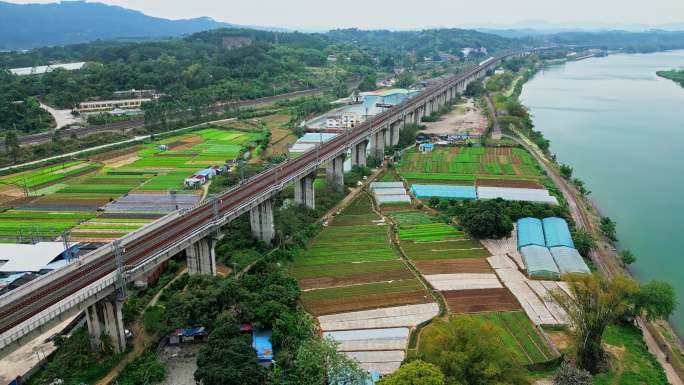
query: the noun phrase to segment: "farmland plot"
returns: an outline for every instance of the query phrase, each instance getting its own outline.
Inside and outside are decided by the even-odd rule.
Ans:
[[[305,253],[294,261],[288,268],[292,275],[297,278],[303,290],[302,300],[307,310],[314,315],[329,314],[391,306],[429,302],[427,293],[422,285],[394,251],[389,238],[388,227],[377,214],[373,213],[370,197],[365,194],[353,202],[320,233],[311,241]]]
[[[28,233],[43,237],[54,237],[88,219],[96,216],[99,209],[109,204],[111,209],[123,213],[130,210],[131,219],[140,214],[165,213],[180,208],[193,205],[199,198],[196,192],[186,195],[192,199],[188,203],[180,193],[175,199],[168,198],[168,190],[183,190],[183,179],[204,167],[214,165],[223,165],[225,161],[236,157],[251,143],[263,137],[263,133],[209,128],[192,133],[170,137],[159,142],[136,146],[137,152],[123,154],[132,161],[106,163],[106,168],[100,163],[77,160],[2,177],[0,181],[13,189],[28,189],[31,196],[18,205],[19,212],[32,213],[38,211],[51,212],[89,212],[80,219],[43,218],[35,220],[35,213],[23,218],[0,219],[0,235],[7,237],[18,237]],[[79,237],[90,239],[115,239],[140,227],[136,224],[90,222],[82,223],[75,231]],[[147,193],[160,193],[160,198],[149,196],[134,202],[138,192]],[[112,157],[121,159],[123,153],[119,150],[108,154]],[[128,194],[118,205],[111,203]],[[98,159],[107,160],[106,153],[98,155]],[[167,145],[166,150],[159,149],[160,144]]]
[[[499,331],[500,340],[507,346],[515,358],[519,363],[524,365],[547,362],[557,357],[548,347],[539,333],[533,326],[523,312],[517,311],[512,312],[504,312],[488,313],[473,315],[470,316],[477,319],[487,320],[494,323]]]
[[[505,184],[505,181],[511,180],[516,181],[521,180],[525,183],[535,183],[542,175],[541,171],[531,155],[521,148],[464,147],[437,147],[434,151],[427,153],[421,153],[414,149],[407,151],[402,158],[399,167],[399,173],[411,183],[421,182],[426,183],[470,185],[481,179],[492,179],[502,181],[493,183]]]

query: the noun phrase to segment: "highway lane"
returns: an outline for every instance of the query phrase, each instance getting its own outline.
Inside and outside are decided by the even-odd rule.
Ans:
[[[372,128],[383,125],[406,109],[418,106],[426,99],[434,96],[448,87],[481,71],[481,66],[454,78],[442,85],[437,85],[425,90],[420,94],[358,126],[348,135],[339,136],[295,159],[287,161],[218,196],[220,214],[227,214],[261,192],[277,189],[284,179],[290,179],[303,169],[315,166],[323,159],[342,151],[350,144],[367,138]],[[3,333],[33,316],[113,272],[117,269],[112,246],[104,246],[111,247],[109,251],[92,260],[88,260],[74,271],[51,281],[27,294],[19,288],[15,292],[25,295],[9,303],[0,310],[0,333]],[[137,238],[123,244],[125,266],[134,266],[159,251],[215,220],[212,202],[207,202],[184,214],[173,213],[168,222],[144,229]]]

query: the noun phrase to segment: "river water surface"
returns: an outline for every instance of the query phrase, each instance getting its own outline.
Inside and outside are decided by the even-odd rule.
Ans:
[[[680,304],[673,319],[679,334],[684,336],[684,88],[669,80],[657,77],[655,73],[659,70],[684,67],[684,51],[673,51],[652,54],[616,55],[568,63],[548,68],[538,74],[524,86],[521,98],[532,114],[535,125],[551,142],[551,151],[557,154],[559,162],[566,163],[574,167],[574,175],[585,181],[592,192],[591,196],[603,213],[617,222],[620,245],[633,251],[638,259],[632,270],[642,282],[652,279],[664,280],[675,286]]]

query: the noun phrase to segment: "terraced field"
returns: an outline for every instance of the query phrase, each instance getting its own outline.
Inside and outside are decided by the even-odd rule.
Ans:
[[[373,213],[370,197],[364,193],[332,221],[331,225],[313,239],[304,255],[294,261],[287,267],[291,274],[297,278],[303,291],[302,300],[307,310],[314,315],[331,314],[352,311],[428,302],[429,297],[424,288],[392,248],[388,232],[388,227],[377,214]]]
[[[542,175],[541,170],[531,155],[521,148],[465,147],[437,147],[434,151],[427,153],[422,153],[414,149],[407,151],[402,158],[398,170],[400,175],[412,183],[426,183],[472,185],[479,179],[489,179],[505,181],[527,180],[534,184]]]

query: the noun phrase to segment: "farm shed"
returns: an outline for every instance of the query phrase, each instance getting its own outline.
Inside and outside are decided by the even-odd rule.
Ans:
[[[430,198],[435,197],[451,199],[476,199],[477,195],[475,187],[471,186],[445,185],[430,185],[414,184],[411,188],[414,195],[418,198]]]
[[[550,252],[554,260],[558,267],[561,274],[580,273],[590,274],[590,270],[577,250],[573,248],[562,246],[550,248]]]
[[[509,201],[523,201],[545,203],[556,205],[558,204],[557,199],[549,194],[548,190],[544,189],[515,188],[505,187],[492,187],[482,186],[477,188],[477,195],[479,199],[493,199],[500,198]]]
[[[554,279],[558,279],[560,276],[560,272],[550,252],[546,247],[535,245],[528,245],[530,246],[525,246],[520,249],[529,278]]]
[[[546,246],[542,223],[539,219],[529,217],[520,219],[517,222],[517,246],[519,251],[523,247],[533,245],[542,246],[542,247]]]
[[[421,143],[419,146],[419,151],[424,152],[429,152],[433,151],[434,147],[435,146],[431,143]]]
[[[564,219],[556,217],[550,217],[542,220],[543,229],[547,247],[551,248],[560,246],[564,246],[570,248],[575,248],[567,223]]]

